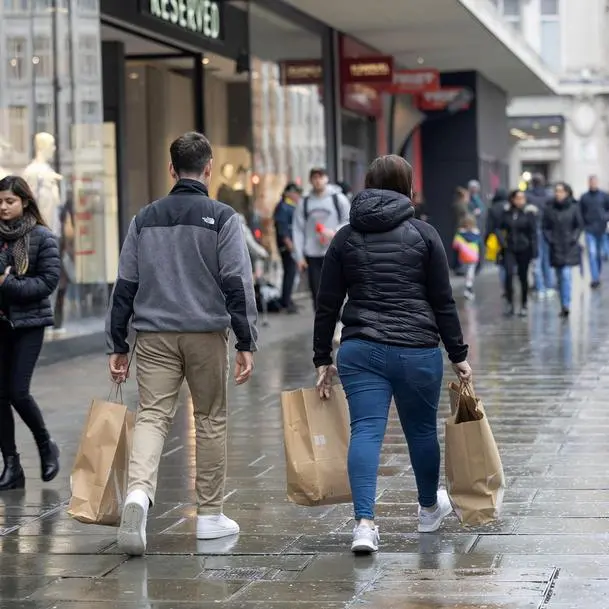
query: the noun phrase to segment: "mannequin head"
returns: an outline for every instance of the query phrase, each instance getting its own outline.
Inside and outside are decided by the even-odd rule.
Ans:
[[[235,174],[235,170],[234,166],[230,163],[224,163],[221,168],[221,174],[224,179],[228,182],[232,180]]]
[[[55,138],[51,134],[44,132],[40,132],[35,135],[34,142],[35,152],[37,160],[48,163],[52,160],[56,150]]]

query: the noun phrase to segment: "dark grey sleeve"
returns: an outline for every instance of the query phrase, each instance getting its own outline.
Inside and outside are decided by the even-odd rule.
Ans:
[[[256,351],[257,331],[257,311],[251,262],[238,214],[233,214],[219,232],[218,241],[218,257],[221,288],[225,296],[227,310],[230,316],[232,328],[237,340],[236,347],[237,351]]]

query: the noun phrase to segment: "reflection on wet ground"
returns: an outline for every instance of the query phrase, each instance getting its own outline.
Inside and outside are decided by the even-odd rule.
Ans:
[[[45,488],[37,479],[38,465],[31,440],[21,433],[22,452],[29,478],[26,492],[0,494],[0,609],[170,609],[338,608],[403,609],[497,609],[609,607],[609,474],[602,465],[609,457],[609,416],[606,397],[609,386],[609,296],[583,291],[575,300],[572,319],[567,323],[559,321],[557,302],[534,303],[528,320],[502,318],[495,274],[482,278],[477,303],[460,305],[476,377],[476,389],[483,399],[502,453],[508,483],[503,520],[485,528],[463,529],[453,517],[438,535],[415,534],[416,492],[411,468],[397,419],[389,424],[379,480],[379,519],[383,552],[371,558],[352,557],[348,550],[352,524],[350,505],[305,509],[286,502],[279,390],[312,384],[308,321],[295,322],[295,335],[265,348],[259,355],[255,380],[248,388],[233,392],[229,470],[225,512],[240,522],[242,533],[238,538],[200,543],[194,537],[193,477],[194,451],[188,406],[182,409],[167,442],[156,504],[149,523],[149,556],[129,561],[116,550],[113,529],[81,525],[67,518],[64,505],[69,495],[68,471]],[[107,395],[105,357],[101,356],[41,368],[36,381],[36,393],[48,413],[49,424],[63,447],[64,463],[71,465],[90,398]],[[130,386],[129,401],[135,403],[134,386]],[[449,411],[445,395],[442,416]]]

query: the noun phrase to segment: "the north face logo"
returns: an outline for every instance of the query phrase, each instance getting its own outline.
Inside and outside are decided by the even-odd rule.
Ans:
[[[204,217],[202,218],[203,222],[204,222],[210,225],[214,225],[215,224],[215,220],[213,218],[209,217]]]

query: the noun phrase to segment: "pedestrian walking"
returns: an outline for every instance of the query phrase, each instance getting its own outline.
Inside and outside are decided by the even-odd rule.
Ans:
[[[533,271],[535,291],[539,300],[543,300],[553,295],[555,290],[555,276],[550,263],[550,248],[543,234],[542,225],[542,220],[548,201],[552,198],[549,194],[545,182],[545,177],[541,174],[534,174],[531,179],[531,187],[526,191],[527,203],[536,207],[538,211],[537,235],[538,249],[538,255],[534,262],[534,267]]]
[[[281,305],[288,314],[298,313],[298,309],[294,303],[292,296],[296,280],[298,267],[294,257],[293,225],[295,209],[301,197],[301,189],[296,183],[289,183],[284,190],[282,197],[275,209],[274,218],[278,250],[281,256],[283,271]]]
[[[580,201],[580,208],[586,236],[586,243],[589,261],[591,277],[591,287],[596,290],[601,284],[601,275],[606,231],[609,218],[609,195],[603,191],[599,189],[599,182],[597,176],[593,175],[589,177],[589,189],[582,197]]]
[[[34,196],[24,179],[9,175],[0,181],[0,445],[4,466],[0,479],[0,491],[25,488],[25,476],[16,447],[13,408],[32,432],[40,455],[42,481],[47,482],[53,480],[59,472],[59,448],[51,438],[40,409],[30,392],[30,384],[43,344],[45,329],[54,325],[54,317],[49,298],[58,285],[61,268],[58,241],[44,221]]]
[[[130,318],[136,332],[137,380],[140,398],[129,466],[128,493],[118,534],[119,550],[131,555],[142,555],[146,548],[146,523],[149,506],[154,502],[159,464],[169,426],[175,414],[179,390],[185,378],[192,395],[196,440],[196,490],[198,509],[196,533],[198,539],[215,539],[239,533],[239,525],[222,512],[226,471],[227,395],[230,326],[236,336],[235,380],[238,385],[247,382],[253,371],[253,353],[256,349],[256,307],[251,264],[239,215],[231,207],[210,199],[208,191],[212,168],[212,151],[209,141],[199,133],[187,133],[172,143],[170,172],[175,184],[168,196],[146,206],[132,220],[120,256],[118,276],[111,300],[106,326],[111,378],[117,383],[125,382],[129,371],[128,325]]]
[[[352,547],[353,552],[375,552],[379,546],[379,533],[374,521],[377,478],[381,448],[393,396],[408,444],[418,490],[420,532],[435,532],[452,509],[446,491],[439,491],[440,450],[437,433],[437,413],[443,378],[443,360],[439,345],[441,339],[461,381],[471,381],[472,372],[467,362],[468,347],[464,342],[450,282],[448,261],[440,236],[432,226],[414,218],[415,211],[411,202],[413,175],[411,166],[399,155],[378,157],[371,165],[366,177],[365,189],[353,199],[349,225],[339,231],[325,256],[314,329],[314,361],[318,374],[318,387],[323,398],[330,396],[332,379],[336,372],[332,357],[332,337],[336,320],[344,300],[348,296],[342,317],[344,328],[337,361],[339,375],[347,396],[351,420],[351,441],[347,460],[356,521]]]
[[[581,249],[579,243],[579,239],[583,231],[583,222],[578,205],[574,198],[571,187],[562,181],[555,186],[555,196],[546,207],[543,218],[543,230],[544,236],[550,247],[550,261],[552,266],[556,271],[561,303],[561,317],[567,318],[570,312],[572,285],[572,267],[581,266]]]
[[[501,188],[496,190],[491,203],[487,216],[486,229],[484,241],[486,245],[486,251],[489,252],[490,239],[494,240],[496,245],[501,243],[497,236],[497,232],[502,223],[506,205],[509,205],[509,194],[507,190]],[[505,266],[503,260],[503,255],[500,250],[495,261],[499,270],[499,276],[503,297],[505,299]]]
[[[474,291],[474,284],[476,276],[476,269],[480,259],[481,235],[477,225],[476,217],[469,215],[462,220],[462,225],[457,232],[453,240],[453,249],[457,252],[459,263],[464,270],[465,276],[465,291],[464,295],[466,299],[473,300],[475,296]]]
[[[300,201],[296,209],[293,228],[294,257],[301,272],[308,271],[308,278],[311,295],[315,307],[324,257],[337,230],[349,220],[350,202],[338,187],[329,187],[327,172],[321,168],[315,168],[310,171],[311,192]]]
[[[518,276],[520,284],[521,306],[518,314],[522,317],[526,317],[528,312],[529,270],[530,264],[538,255],[537,227],[538,223],[538,209],[533,205],[527,204],[526,194],[520,190],[514,190],[509,195],[508,203],[505,207],[501,222],[497,228],[496,233],[501,245],[505,277],[505,287],[507,307],[507,316],[515,315],[513,281],[515,270]]]

